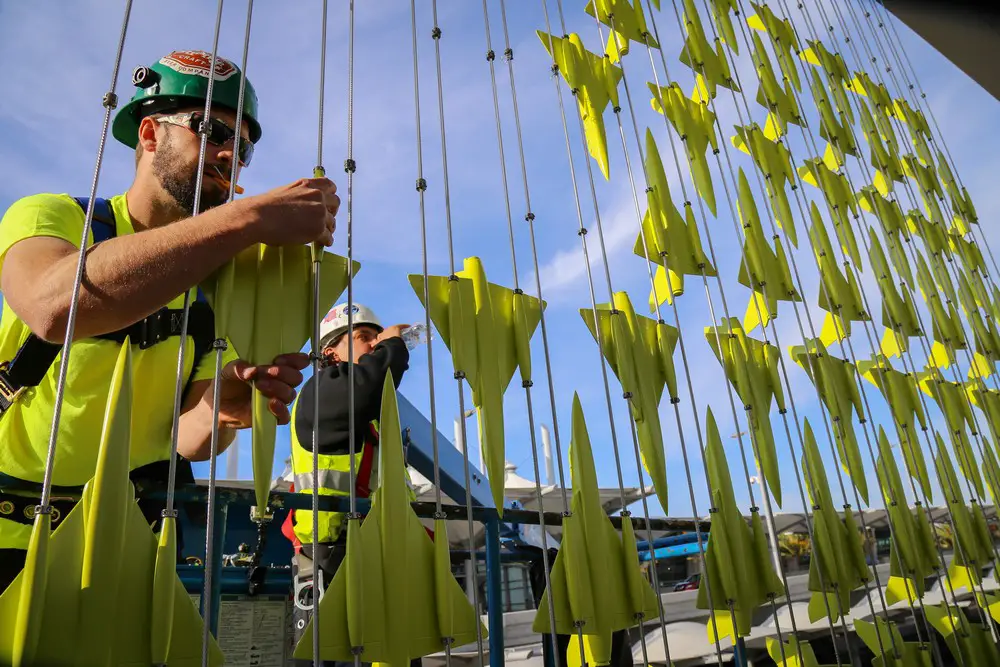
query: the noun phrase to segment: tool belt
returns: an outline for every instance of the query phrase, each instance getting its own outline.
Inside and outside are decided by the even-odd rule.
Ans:
[[[43,379],[62,348],[61,344],[49,343],[31,333],[11,360],[0,362],[0,418],[26,389],[37,386]],[[183,310],[163,308],[123,329],[94,336],[94,338],[123,343],[127,337],[131,344],[138,345],[140,349],[146,349],[181,333],[183,322]],[[203,294],[199,288],[196,301],[189,306],[187,335],[191,336],[195,346],[194,368],[210,347],[215,336],[214,315]],[[95,245],[116,235],[116,224],[110,205],[103,199],[95,199],[92,230]],[[88,199],[77,198],[76,202],[86,213]]]
[[[34,521],[36,508],[40,501],[38,497],[11,495],[0,490],[0,518],[10,520],[21,524],[32,525]],[[66,517],[78,502],[75,498],[51,497],[50,501],[51,515],[51,525],[54,530],[62,519]]]

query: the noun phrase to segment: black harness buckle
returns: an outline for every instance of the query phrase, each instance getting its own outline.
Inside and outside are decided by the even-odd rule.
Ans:
[[[24,391],[24,387],[19,385],[11,380],[7,373],[9,362],[0,363],[0,414],[11,406]]]

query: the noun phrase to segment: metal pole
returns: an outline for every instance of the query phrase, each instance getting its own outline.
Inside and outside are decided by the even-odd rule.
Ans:
[[[542,442],[546,473],[546,483],[552,486],[555,482],[554,464],[552,457],[552,450],[549,430],[544,423],[541,427],[541,438]]]
[[[738,637],[734,646],[734,665],[737,667],[747,667],[748,663],[746,650],[745,639],[742,637]]]
[[[239,441],[237,440],[231,444],[227,451],[226,474],[226,478],[230,480],[234,480],[238,479],[239,475],[238,469],[239,467],[238,455],[239,451]]]
[[[465,454],[466,448],[462,432],[461,424],[460,420],[456,418],[454,421],[454,439],[456,448],[461,452]]]
[[[222,553],[226,536],[226,526],[228,514],[228,502],[223,499],[217,499],[217,504],[213,509],[213,519],[215,528],[211,533],[211,541],[212,551],[218,556],[204,562],[204,576],[209,577],[211,581],[206,596],[204,587],[200,602],[200,612],[204,619],[206,610],[206,601],[210,600],[207,620],[212,636],[218,637],[219,614],[221,601],[222,565]]]
[[[501,567],[499,529],[499,518],[492,517],[485,522],[485,549],[488,623],[489,639],[489,655],[490,667],[504,667],[504,653],[502,596]]]
[[[478,577],[472,559],[466,559],[465,564],[465,587],[466,595],[470,603],[470,604],[476,605],[476,597],[474,591],[478,583]],[[481,613],[477,607],[476,612],[477,616]]]

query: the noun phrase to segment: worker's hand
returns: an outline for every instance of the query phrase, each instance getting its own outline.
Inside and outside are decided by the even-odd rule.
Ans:
[[[403,331],[411,327],[409,324],[398,324],[387,327],[377,336],[376,343],[381,342],[389,338],[397,337],[401,337]]]
[[[335,183],[325,178],[304,178],[261,194],[241,200],[246,206],[253,207],[258,214],[255,230],[256,240],[261,243],[277,246],[284,245],[300,245],[315,242],[319,242],[326,246],[332,245],[336,222],[335,217],[339,209],[340,201]]]
[[[271,364],[254,366],[243,360],[236,360],[223,367],[220,403],[220,421],[227,424],[232,428],[246,428],[252,424],[252,387],[269,399],[267,408],[276,418],[279,425],[286,424],[290,421],[289,405],[294,401],[296,394],[295,387],[302,383],[303,377],[300,371],[309,364],[309,356],[300,352],[276,356]],[[206,397],[211,397],[211,387],[206,393]]]

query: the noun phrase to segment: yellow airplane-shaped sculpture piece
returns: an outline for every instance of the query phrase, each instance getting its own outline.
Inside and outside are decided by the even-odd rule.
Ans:
[[[989,389],[981,378],[966,383],[966,392],[972,404],[982,412],[993,436],[994,440],[1000,441],[1000,391]],[[986,450],[990,453],[991,447],[984,437],[983,442],[987,445]]]
[[[572,407],[572,439],[569,452],[572,487],[571,514],[563,518],[561,547],[553,564],[550,579],[555,633],[576,636],[579,631],[584,635],[587,650],[597,665],[611,664],[613,632],[635,626],[641,619],[656,616],[659,610],[656,596],[639,568],[636,541],[630,517],[622,516],[622,529],[620,538],[602,507],[598,491],[598,482],[591,445],[579,397],[575,392]],[[532,630],[544,636],[552,632],[548,590],[545,591],[533,620]],[[575,642],[571,642],[570,653],[576,647]]]
[[[203,621],[174,570],[164,570],[158,560],[158,543],[135,500],[134,486],[129,478],[129,462],[133,382],[130,343],[126,337],[113,370],[104,422],[99,438],[99,453],[95,475],[86,485],[81,499],[50,535],[50,514],[36,514],[25,568],[0,597],[0,664],[21,666],[78,664],[137,667],[163,663],[182,666],[202,665]],[[209,665],[221,665],[224,657],[214,638],[209,638]],[[46,640],[45,633],[58,628],[59,641]],[[161,542],[171,542],[169,533]]]
[[[975,351],[968,375],[970,379],[976,377],[984,379],[993,375],[995,371],[994,365],[1000,360],[1000,331],[997,330],[996,322],[993,318],[984,319],[981,313],[977,310],[970,311],[966,310],[967,316],[974,335]]]
[[[378,487],[373,493],[370,511],[361,522],[353,520],[348,523],[346,557],[319,602],[320,656],[322,660],[350,661],[354,659],[353,649],[361,649],[361,661],[406,665],[410,660],[444,650],[443,638],[450,638],[454,647],[477,641],[477,624],[483,637],[487,635],[476,612],[451,572],[445,531],[437,532],[445,522],[436,520],[435,540],[431,540],[411,506],[407,492],[402,439],[395,388],[391,374],[386,375],[381,399]],[[310,619],[294,652],[294,659],[313,659],[313,623]]]
[[[915,234],[922,239],[928,252],[935,254],[943,252],[950,252],[947,237],[947,231],[939,224],[932,223],[917,209],[911,209],[907,215],[907,225],[911,233]]]
[[[929,259],[929,263],[934,280],[937,286],[942,299],[950,306],[957,304],[958,298],[956,290],[947,266],[946,261],[941,255],[931,255]],[[955,323],[961,323],[957,319]]]
[[[934,499],[925,460],[917,438],[918,422],[920,430],[927,430],[927,419],[918,394],[919,390],[912,375],[902,373],[894,369],[884,355],[878,355],[869,360],[861,360],[857,362],[858,369],[863,377],[877,387],[885,399],[893,416],[908,473],[920,486],[928,499]]]
[[[643,220],[643,230],[637,237],[633,253],[658,265],[649,299],[650,312],[654,312],[657,304],[665,302],[673,304],[673,298],[682,294],[684,290],[684,275],[697,275],[716,276],[716,271],[703,251],[697,225],[691,205],[685,204],[685,217],[681,217],[672,200],[667,179],[659,153],[651,132],[647,127],[645,162],[648,185],[647,197],[648,208]]]
[[[626,0],[590,0],[584,8],[585,12],[611,28],[613,34],[609,34],[605,52],[612,62],[619,62],[621,58],[629,53],[629,41],[634,41],[652,48],[660,48],[649,32],[642,7],[642,0],[634,0],[634,4]]]
[[[676,329],[664,323],[636,315],[626,292],[614,293],[613,312],[611,304],[598,304],[596,319],[593,309],[581,309],[580,313],[594,338],[601,343],[602,353],[621,383],[623,394],[628,396],[632,416],[636,423],[643,464],[650,476],[662,507],[666,510],[668,501],[664,447],[658,408],[665,386],[673,403],[678,400],[676,376],[672,356],[677,343],[678,333]]]
[[[861,96],[868,97],[876,107],[876,111],[883,115],[887,115],[892,113],[894,109],[894,104],[891,95],[889,95],[887,88],[881,83],[877,84],[873,82],[869,75],[863,71],[856,71],[850,82],[845,83],[845,89],[855,93]]]
[[[922,334],[915,307],[909,295],[909,290],[899,290],[893,281],[893,276],[878,236],[873,229],[869,227],[869,260],[882,297],[882,312],[881,321],[886,330],[881,342],[880,352],[888,357],[899,356],[908,349],[908,338]]]
[[[904,215],[897,200],[889,199],[874,186],[866,186],[861,188],[857,194],[857,198],[861,208],[877,217],[884,231],[888,234],[900,234],[905,238],[909,239],[909,228],[905,223]],[[906,274],[907,282],[912,282],[908,268],[900,272]]]
[[[858,149],[850,126],[839,118],[829,98],[828,89],[821,78],[817,70],[813,69],[811,73],[810,88],[818,111],[820,115],[820,136],[829,142],[823,158],[828,167],[835,171],[841,168],[845,163],[845,153],[858,158]]]
[[[739,46],[730,14],[732,11],[738,14],[740,9],[738,4],[738,0],[709,0],[713,18],[720,40],[735,53],[739,54]]]
[[[890,125],[887,131],[883,132],[882,124],[888,124],[886,117],[877,113],[873,115],[864,101],[859,99],[862,132],[869,144],[870,152],[870,163],[876,170],[874,185],[884,197],[894,190],[893,182],[903,182],[905,170],[900,158],[895,138]]]
[[[590,154],[597,162],[605,179],[609,179],[609,161],[603,113],[609,102],[615,110],[619,107],[617,85],[623,75],[622,69],[612,64],[609,58],[604,58],[586,50],[578,34],[572,33],[566,38],[556,37],[537,30],[538,36],[576,97],[579,113],[584,125],[586,143]]]
[[[879,616],[873,616],[874,623],[859,619],[854,620],[855,631],[874,656],[871,667],[932,667],[932,654],[929,644],[917,642],[904,642],[895,623]],[[902,655],[896,656],[896,650]]]
[[[958,285],[958,300],[963,310],[967,315],[974,312],[978,312],[980,308],[984,308],[988,307],[987,302],[978,295],[986,295],[985,285],[980,280],[978,274],[973,274],[973,280],[971,281],[963,267],[959,266],[954,266]],[[978,290],[973,288],[973,282],[975,282]]]
[[[958,664],[973,665],[1000,665],[1000,652],[991,637],[990,630],[979,623],[972,622],[964,610],[950,609],[946,602],[934,605],[925,605],[925,614],[929,622],[942,637]],[[987,598],[992,601],[1000,601],[996,596],[987,594]],[[997,615],[992,605],[990,614]]]
[[[906,497],[894,455],[884,431],[880,426],[878,441],[879,454],[876,470],[889,518],[892,523],[893,539],[890,545],[890,575],[886,590],[886,604],[892,605],[901,600],[915,600],[923,597],[926,590],[925,579],[939,569],[939,563],[933,537],[923,505],[918,505],[912,513],[906,502]]]
[[[1000,464],[994,451],[985,438],[983,438],[984,450],[983,463],[987,486],[990,492],[994,505],[996,505],[1000,496]]]
[[[962,491],[950,457],[939,434],[935,433],[937,450],[936,463],[937,472],[951,516],[955,531],[954,537],[957,543],[948,574],[953,589],[965,588],[972,593],[978,593],[976,587],[982,583],[982,571],[993,559],[991,534],[981,507],[971,510],[962,500]]]
[[[935,342],[932,348],[932,358],[930,362],[934,367],[947,368],[953,362],[956,349],[963,349],[967,347],[963,329],[954,303],[949,303],[946,307],[939,290],[939,285],[934,279],[923,256],[918,249],[914,248],[914,253],[916,260],[916,279],[922,296],[928,308],[931,320],[933,337]],[[940,285],[940,286],[951,285],[949,281]]]
[[[758,467],[763,473],[767,486],[779,507],[782,503],[781,486],[773,433],[770,422],[769,413],[772,397],[776,400],[779,410],[786,410],[784,396],[779,377],[780,352],[775,346],[748,337],[736,318],[731,318],[718,326],[705,328],[706,339],[724,369],[727,378],[735,389],[748,413],[748,418]]]
[[[750,526],[740,513],[735,500],[730,473],[713,414],[709,407],[706,419],[707,444],[705,465],[709,480],[713,508],[710,540],[705,551],[705,565],[707,570],[701,578],[696,603],[698,609],[708,609],[714,618],[709,620],[707,626],[708,639],[711,644],[730,636],[733,641],[750,633],[753,611],[770,599],[783,595],[784,590],[770,559],[764,529],[758,511],[752,511]],[[709,598],[708,585],[712,590]]]
[[[813,535],[816,541],[814,548],[818,557],[810,560],[808,589],[813,592],[808,607],[810,621],[815,622],[829,613],[831,622],[835,622],[850,610],[850,593],[872,579],[867,566],[859,532],[852,511],[846,510],[839,516],[831,494],[824,466],[809,421],[805,420],[804,430],[802,468],[807,472],[805,479],[812,507]]]
[[[769,110],[764,132],[767,139],[776,140],[787,134],[787,124],[792,123],[804,128],[808,126],[799,108],[790,80],[786,78],[783,86],[779,83],[759,34],[754,32],[752,36],[753,43],[752,60],[760,82],[756,99],[757,103]]]
[[[917,380],[921,390],[935,401],[944,416],[952,444],[959,459],[959,467],[966,479],[972,483],[979,497],[983,497],[984,489],[978,464],[976,463],[966,430],[966,426],[976,432],[974,416],[969,403],[963,393],[967,390],[966,386],[945,379],[940,369],[935,367],[929,367],[926,371],[918,373]]]
[[[831,356],[819,339],[809,339],[804,346],[793,346],[788,349],[798,365],[804,369],[819,392],[822,401],[833,421],[834,438],[842,468],[849,476],[864,502],[868,504],[868,490],[860,453],[852,423],[852,412],[856,412],[860,421],[865,418],[859,391],[854,375],[854,370],[849,361]]]
[[[966,269],[970,272],[977,272],[981,274],[987,273],[984,259],[978,244],[966,240],[954,233],[948,234],[948,240],[952,253],[957,254],[961,259]]]
[[[431,318],[451,352],[455,371],[463,373],[472,391],[473,403],[478,411],[479,436],[486,459],[486,466],[496,510],[503,515],[505,448],[503,396],[518,368],[523,386],[531,386],[530,340],[541,319],[541,311],[545,304],[535,297],[489,282],[479,257],[469,257],[464,260],[464,270],[452,277],[429,276],[428,281],[430,303],[425,303],[423,274],[409,275],[410,285],[430,313]]]
[[[850,257],[858,271],[862,270],[860,253],[851,223],[851,217],[859,215],[857,202],[844,175],[831,170],[821,158],[813,158],[806,161],[797,171],[804,182],[817,187],[822,191],[832,215],[836,233],[841,246],[845,254]]]
[[[895,98],[893,102],[893,115],[907,126],[910,134],[912,143],[919,159],[926,165],[933,167],[935,163],[927,141],[931,134],[926,118],[922,111],[914,110],[905,98]]]
[[[828,78],[830,83],[829,89],[832,95],[837,112],[846,120],[845,125],[855,123],[852,108],[846,95],[845,86],[850,80],[850,73],[845,61],[839,52],[831,53],[821,41],[806,40],[808,47],[799,56],[807,62],[822,69]]]
[[[204,292],[215,314],[216,338],[228,338],[239,357],[252,364],[268,364],[281,354],[297,352],[310,340],[315,322],[312,273],[314,249],[309,246],[270,246],[258,244],[246,249],[225,265],[203,284]],[[253,397],[252,428],[253,474],[257,506],[263,510],[267,505],[271,485],[277,422],[267,407],[267,398],[255,391]],[[361,266],[355,261],[349,273],[347,258],[321,251],[319,313],[327,313]]]
[[[791,82],[797,90],[801,90],[801,83],[795,61],[794,54],[799,53],[801,49],[794,29],[790,21],[786,18],[779,18],[766,3],[758,4],[750,1],[750,5],[756,13],[747,18],[748,25],[753,29],[766,32],[770,38],[778,60],[779,66],[785,78]]]
[[[922,195],[926,197],[934,195],[943,200],[945,196],[944,190],[933,166],[925,166],[916,155],[908,153],[901,156],[902,163],[904,174],[916,182]]]
[[[833,667],[829,665],[820,665],[809,642],[799,640],[793,636],[788,636],[787,641],[783,643],[776,638],[768,637],[766,643],[768,654],[778,667]]]
[[[951,200],[955,218],[954,222],[959,228],[961,235],[967,234],[971,229],[970,225],[978,222],[978,215],[966,187],[959,187],[943,153],[939,149],[937,157],[937,169]]]
[[[811,201],[810,212],[812,223],[809,229],[810,240],[821,278],[818,306],[828,313],[820,338],[824,345],[829,345],[850,335],[850,322],[855,321],[867,321],[871,319],[865,308],[853,269],[849,264],[841,267],[834,252],[817,205]]]
[[[749,332],[759,326],[766,327],[769,322],[778,315],[777,310],[778,301],[802,301],[801,297],[796,290],[781,239],[775,237],[773,250],[766,240],[753,196],[744,172],[740,167],[738,178],[738,212],[743,228],[745,237],[738,278],[738,282],[753,291],[744,319],[744,328]]]
[[[708,39],[693,0],[683,0],[683,23],[686,39],[679,57],[680,61],[694,71],[696,76],[696,83],[692,99],[707,106],[709,99],[716,97],[718,85],[736,92],[741,92],[733,78],[721,39],[717,41],[714,51]],[[721,11],[728,15],[728,10],[722,7]],[[718,7],[714,13],[719,14]]]
[[[793,246],[797,247],[798,243],[794,221],[785,190],[785,184],[795,186],[795,172],[792,166],[790,152],[783,144],[768,139],[759,125],[753,123],[748,126],[735,126],[737,134],[731,137],[732,144],[738,149],[751,156],[758,168],[765,176],[765,187],[775,213],[775,219],[779,227],[784,230]]]
[[[715,216],[717,212],[715,196],[706,151],[710,144],[714,152],[718,150],[718,143],[714,127],[716,115],[710,111],[708,105],[699,103],[685,96],[677,83],[672,83],[668,86],[657,87],[654,83],[648,83],[649,88],[652,94],[651,105],[653,109],[667,117],[682,140],[689,162],[689,167],[694,185],[700,195]]]
[[[903,248],[901,238],[909,243],[910,237],[910,231],[897,200],[889,200],[882,196],[874,186],[865,186],[858,192],[857,197],[862,209],[876,216],[883,231],[891,260],[897,271],[899,277],[912,289],[914,277],[906,254]]]
[[[943,227],[947,227],[947,221],[946,221],[941,207],[936,198],[928,196],[921,192],[921,199],[924,204],[924,210],[932,224]],[[964,221],[958,219],[953,222],[952,226],[947,229],[949,236],[960,236],[965,228]],[[957,250],[953,248],[949,252],[954,252]]]

